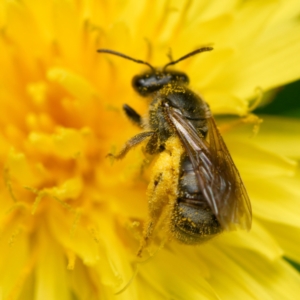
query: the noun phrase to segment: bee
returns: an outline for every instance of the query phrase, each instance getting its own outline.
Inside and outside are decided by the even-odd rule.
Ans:
[[[149,220],[145,227],[139,255],[152,237],[155,229],[165,225],[170,236],[185,244],[198,244],[206,241],[224,231],[234,230],[238,228],[250,230],[252,219],[251,204],[246,190],[239,173],[224,142],[208,105],[200,96],[188,88],[189,80],[188,76],[183,72],[170,69],[171,66],[198,53],[214,50],[212,47],[202,47],[168,63],[163,68],[156,68],[148,63],[112,50],[101,49],[97,52],[112,54],[148,66],[149,70],[132,78],[132,86],[139,95],[150,98],[149,109],[147,116],[143,117],[127,104],[123,106],[125,113],[130,120],[144,130],[127,141],[121,151],[114,156],[117,160],[122,158],[134,147],[147,140],[145,147],[145,152],[157,156],[147,191],[149,208]]]

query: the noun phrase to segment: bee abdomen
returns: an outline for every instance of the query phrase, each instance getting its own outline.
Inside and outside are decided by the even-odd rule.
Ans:
[[[181,165],[181,175],[179,179],[178,190],[178,197],[174,208],[172,222],[172,232],[176,239],[186,244],[194,244],[203,242],[213,237],[222,231],[222,228],[216,217],[207,203],[197,182],[196,176],[190,160],[187,156],[184,156]]]
[[[177,240],[189,244],[194,244],[203,242],[211,238],[222,231],[221,226],[209,207],[204,208],[191,206],[184,202],[180,202],[175,205],[172,223],[173,233]]]

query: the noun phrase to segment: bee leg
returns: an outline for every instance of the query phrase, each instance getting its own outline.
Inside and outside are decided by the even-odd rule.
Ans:
[[[138,134],[134,136],[129,140],[127,141],[121,150],[117,155],[111,154],[111,153],[106,156],[109,156],[113,157],[116,159],[122,159],[128,152],[132,147],[134,147],[145,140],[146,138],[150,137],[155,133],[152,131],[146,131],[148,132],[143,132]]]
[[[149,217],[145,225],[143,232],[143,236],[141,240],[139,249],[137,253],[137,256],[141,257],[143,251],[148,245],[150,243],[155,230],[156,230],[157,226],[161,229],[165,219],[166,214],[168,214],[168,210],[163,209],[167,206],[169,200],[168,196],[168,192],[166,186],[166,182],[164,179],[164,174],[159,170],[151,179],[148,188],[147,194],[148,198],[149,212]],[[165,174],[169,179],[168,170]],[[158,158],[157,162],[160,166],[161,164]]]
[[[123,107],[123,109],[128,118],[136,125],[142,128],[142,119],[141,117],[133,108],[126,104],[124,104]]]
[[[140,246],[140,247],[137,253],[137,256],[140,257],[142,256],[142,252],[143,250],[147,245],[148,241],[152,234],[154,227],[154,223],[153,221],[149,221],[147,225],[145,230],[143,236]]]
[[[146,145],[146,153],[148,153],[152,155],[153,154],[157,153],[158,147],[159,138],[158,140],[158,135],[155,131],[151,137]]]

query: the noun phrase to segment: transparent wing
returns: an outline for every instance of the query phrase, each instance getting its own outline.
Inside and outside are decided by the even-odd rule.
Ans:
[[[251,228],[252,214],[250,200],[238,171],[218,130],[213,117],[207,117],[208,131],[208,141],[199,134],[193,124],[185,117],[181,113],[179,109],[166,105],[166,111],[169,118],[176,129],[178,135],[184,146],[193,166],[199,186],[206,200],[222,226],[226,230],[232,230],[238,227],[248,230]]]

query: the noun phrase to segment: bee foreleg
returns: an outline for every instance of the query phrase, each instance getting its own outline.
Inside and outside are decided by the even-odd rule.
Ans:
[[[126,104],[124,104],[123,107],[123,109],[128,118],[136,125],[142,128],[142,119],[141,117],[133,108]]]
[[[126,142],[125,144],[119,153],[116,155],[110,153],[108,156],[111,156],[115,158],[116,159],[122,159],[128,152],[131,148],[136,146],[142,142],[147,138],[152,136],[155,132],[151,131],[146,131],[148,132],[143,132],[136,135]]]

